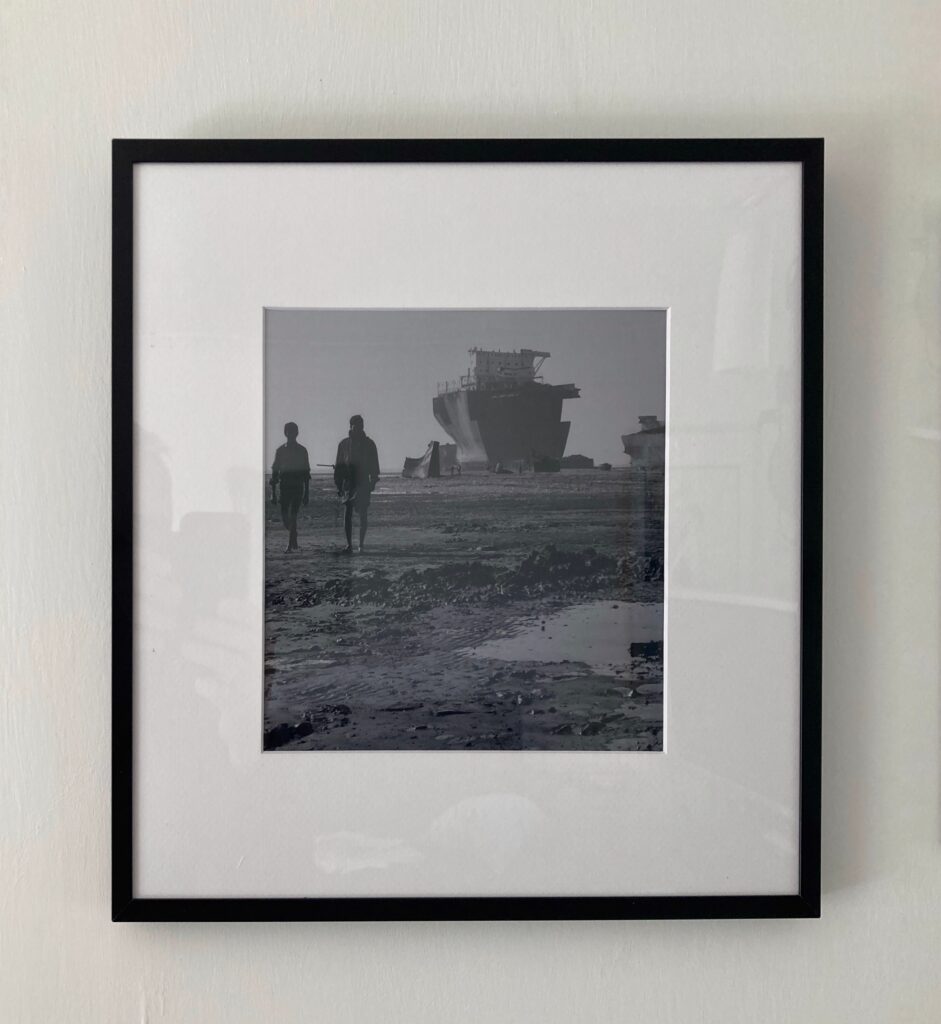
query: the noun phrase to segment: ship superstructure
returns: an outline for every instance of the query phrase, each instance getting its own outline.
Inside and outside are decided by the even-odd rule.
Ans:
[[[512,468],[527,467],[562,459],[571,422],[561,420],[564,399],[579,397],[579,389],[573,384],[551,385],[543,382],[539,371],[551,353],[529,349],[511,352],[474,348],[469,351],[474,363],[459,381],[441,383],[433,400],[433,412],[437,421],[458,446],[458,459],[465,465]]]

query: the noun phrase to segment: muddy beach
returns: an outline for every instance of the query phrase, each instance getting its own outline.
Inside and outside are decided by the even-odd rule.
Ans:
[[[421,481],[385,475],[373,496],[365,552],[343,556],[342,515],[329,477],[313,477],[309,504],[299,518],[300,551],[288,553],[277,507],[268,503],[266,514],[265,748],[269,750],[435,749],[662,750],[663,474],[617,469],[517,475],[472,474]]]

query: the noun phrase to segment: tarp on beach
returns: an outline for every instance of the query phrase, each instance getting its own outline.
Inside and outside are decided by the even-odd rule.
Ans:
[[[423,456],[416,458],[406,457],[402,473],[402,477],[421,479],[439,477],[444,474],[451,474],[453,469],[457,468],[457,444],[441,444],[436,441],[431,441]]]
[[[403,477],[421,479],[440,476],[440,459],[439,450],[440,446],[438,442],[431,441],[424,455],[418,458],[412,458],[406,457],[402,473]]]

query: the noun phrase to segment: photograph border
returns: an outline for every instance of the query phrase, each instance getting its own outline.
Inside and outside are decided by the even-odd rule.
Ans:
[[[262,384],[263,398],[263,412],[267,429],[267,407],[271,397],[268,378],[271,354],[267,326],[269,313],[320,314],[404,314],[485,316],[498,315],[553,314],[614,314],[624,318],[632,317],[637,314],[656,314],[662,318],[662,328],[657,341],[662,348],[665,454],[669,452],[670,442],[669,403],[670,309],[665,307],[624,307],[599,305],[542,307],[538,306],[410,306],[323,306],[319,307],[265,306],[263,320],[264,363]],[[660,744],[655,747],[602,747],[590,744],[561,748],[539,745],[523,746],[517,749],[500,746],[475,746],[472,750],[477,753],[493,752],[514,753],[532,752],[549,753],[615,752],[639,754],[661,754],[667,751],[666,712],[666,664],[665,659],[666,637],[666,574],[665,569],[659,582],[660,590],[661,623],[660,642],[661,715],[659,721],[648,721],[646,725],[660,727]],[[309,753],[334,750],[350,753],[373,751],[393,752],[400,751],[421,754],[456,749],[447,747],[410,749],[402,737],[395,745],[325,747],[309,746],[296,750],[279,747],[264,747],[265,753]],[[667,563],[666,539],[668,506],[666,488],[669,471],[668,458],[661,470],[662,517],[659,526],[662,539],[660,557],[664,568]],[[267,471],[271,464],[270,451],[282,438],[279,430],[262,447],[261,459]],[[263,636],[263,671],[269,657],[267,609]],[[266,594],[270,578],[269,554],[266,549],[263,559],[263,579]],[[262,703],[262,720],[260,726],[264,745],[268,696],[266,690]],[[388,465],[383,468],[382,477],[387,482],[402,472]],[[267,510],[269,489],[265,489],[263,503]],[[276,534],[281,532],[280,521],[275,528]],[[318,482],[312,476],[311,486]]]
[[[112,196],[112,921],[547,919],[630,919],[820,917],[822,562],[823,244],[823,139],[796,139],[366,140],[113,140]],[[134,167],[141,163],[746,163],[799,163],[801,170],[801,224],[800,731],[799,768],[799,876],[797,893],[776,895],[408,897],[232,898],[135,898],[133,886],[133,491],[125,485],[133,477]]]

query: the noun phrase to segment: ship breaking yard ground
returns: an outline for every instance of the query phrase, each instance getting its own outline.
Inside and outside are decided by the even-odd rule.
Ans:
[[[313,478],[309,504],[299,516],[300,552],[284,553],[285,534],[276,505],[266,505],[265,750],[463,749],[558,750],[661,750],[663,733],[663,473],[633,468],[511,476],[477,473],[423,480],[384,476],[372,497],[365,552],[343,557],[342,519],[330,479]]]

